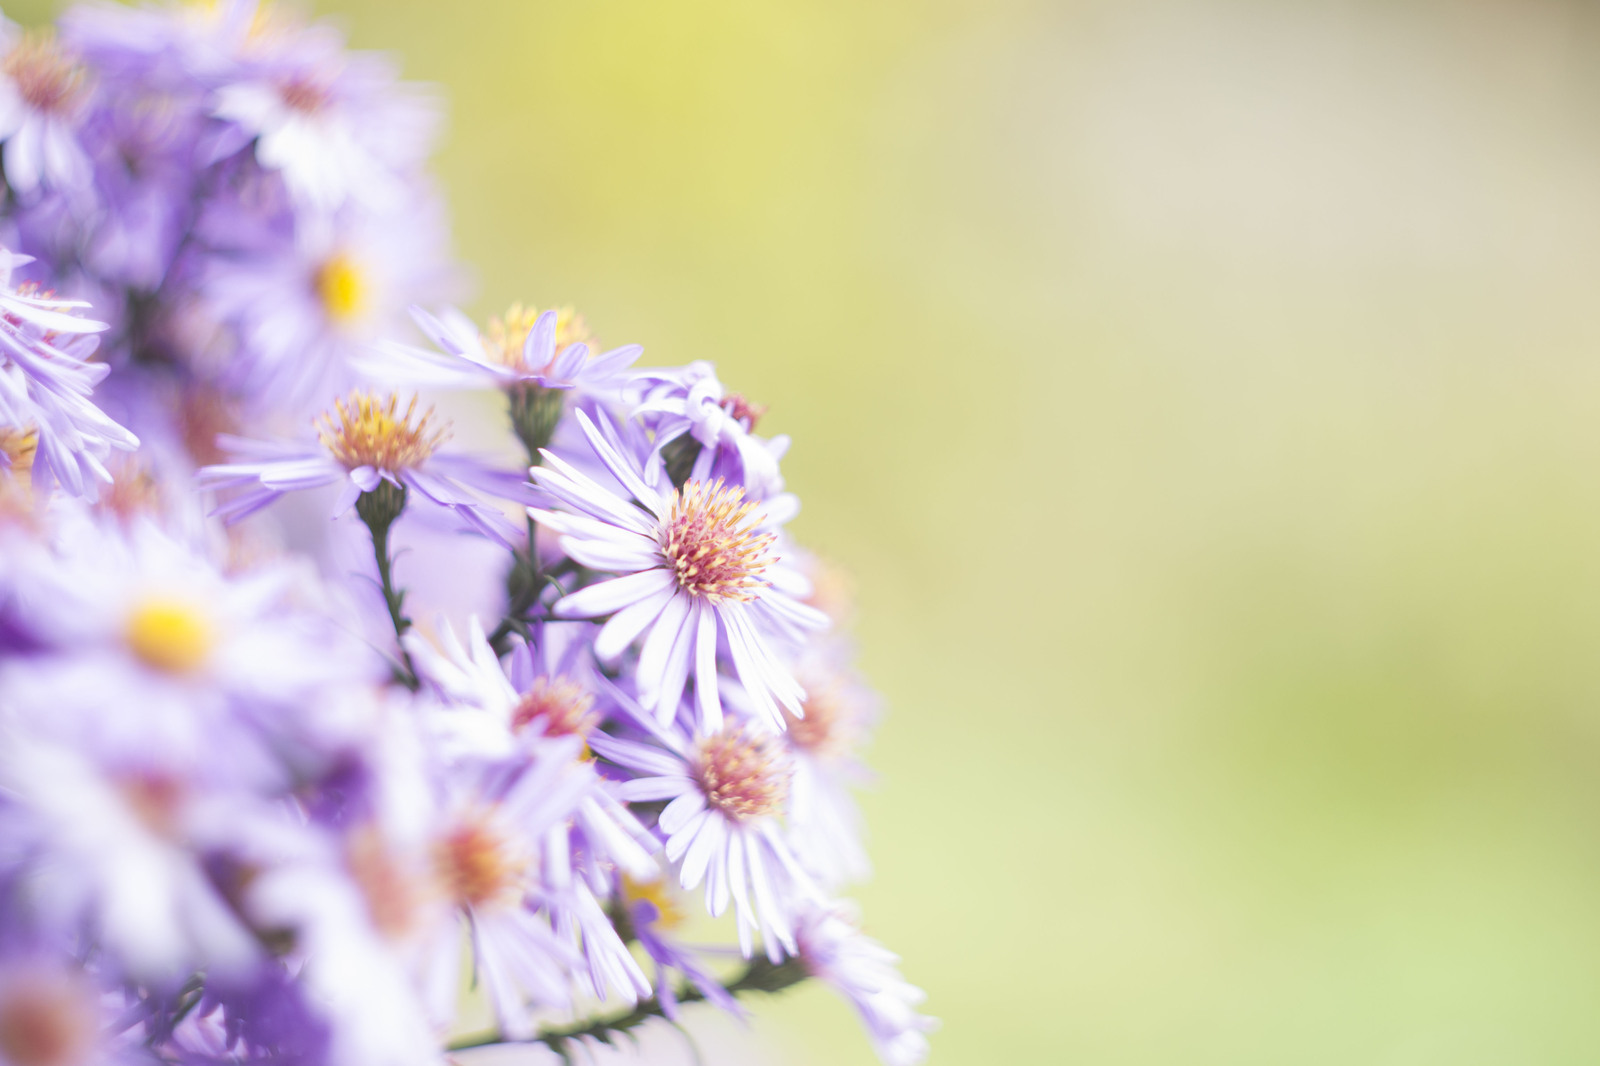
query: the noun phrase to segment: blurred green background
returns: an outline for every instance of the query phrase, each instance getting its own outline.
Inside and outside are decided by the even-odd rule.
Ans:
[[[447,93],[452,127],[437,165],[453,197],[459,252],[479,273],[479,315],[515,299],[577,303],[604,340],[643,342],[651,364],[713,358],[731,387],[772,406],[763,429],[795,436],[787,473],[808,506],[797,531],[856,574],[864,663],[893,708],[873,752],[882,786],[865,797],[878,876],[860,892],[868,930],[894,946],[942,1019],[935,1064],[1483,1064],[1600,1062],[1600,120],[1600,14],[1591,5],[1534,0],[964,2],[737,0],[328,0],[359,47],[387,49]],[[758,1006],[778,1062],[856,1064],[874,1061],[848,1010],[819,989]]]

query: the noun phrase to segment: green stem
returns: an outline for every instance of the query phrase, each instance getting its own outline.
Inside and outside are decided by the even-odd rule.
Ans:
[[[569,1026],[545,1028],[527,1041],[511,1041],[496,1033],[481,1037],[463,1039],[450,1044],[447,1050],[456,1051],[478,1047],[517,1043],[543,1043],[567,1062],[571,1061],[567,1046],[590,1038],[612,1046],[615,1036],[626,1034],[653,1018],[666,1017],[660,998],[653,997],[640,1003],[631,1010],[611,1016],[592,1019]],[[722,986],[728,993],[735,996],[749,992],[777,993],[803,981],[809,976],[799,959],[791,959],[775,964],[761,956],[749,962],[743,972]],[[693,985],[683,985],[678,990],[677,1003],[684,1004],[706,1000],[705,994]]]
[[[384,482],[374,489],[361,494],[356,503],[357,512],[369,529],[382,592],[396,637],[399,661],[396,667],[397,680],[414,691],[420,686],[411,657],[400,639],[413,623],[404,613],[404,591],[396,589],[393,578],[393,561],[389,548],[389,534],[393,523],[405,507],[407,489]]]

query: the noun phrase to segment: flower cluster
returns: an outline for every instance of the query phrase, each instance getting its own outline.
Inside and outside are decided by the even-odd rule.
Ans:
[[[0,275],[0,1026],[0,1059],[10,1066],[86,1066],[111,1061],[422,1065],[466,1046],[536,1041],[561,1055],[702,1002],[742,1016],[742,994],[820,980],[853,1005],[884,1062],[920,1062],[932,1024],[889,952],[862,932],[841,892],[868,872],[853,795],[878,704],[853,671],[835,579],[786,532],[799,507],[779,471],[788,439],[757,434],[762,408],[724,390],[710,364],[640,369],[638,345],[604,348],[573,309],[515,306],[481,328],[455,309],[404,311],[442,275],[425,166],[432,108],[378,59],[346,52],[336,34],[253,2],[200,7],[74,7],[53,35],[0,28],[0,157],[6,184]],[[488,457],[460,450],[444,409],[500,410]],[[489,1034],[458,1031],[462,952],[495,1023]]]

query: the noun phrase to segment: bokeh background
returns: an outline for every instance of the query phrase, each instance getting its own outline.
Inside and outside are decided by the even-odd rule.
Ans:
[[[643,342],[649,363],[715,359],[730,386],[772,406],[763,428],[796,438],[786,472],[808,506],[797,531],[856,574],[864,664],[893,707],[872,754],[883,780],[865,799],[878,875],[860,894],[868,930],[896,947],[943,1022],[932,1062],[1394,1066],[1600,1062],[1600,10],[1552,0],[1094,0],[1053,4],[1003,0],[324,0],[360,47],[386,49],[447,94],[452,127],[437,166],[453,197],[459,253],[477,269],[478,315],[517,299],[577,303],[604,340]],[[763,1004],[756,1033],[770,1062],[858,1064],[874,1061],[846,1008],[820,989]],[[50,13],[38,3],[6,7],[26,22]]]

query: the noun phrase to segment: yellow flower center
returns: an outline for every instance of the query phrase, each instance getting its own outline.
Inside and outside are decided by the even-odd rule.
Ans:
[[[332,256],[319,267],[315,276],[315,287],[327,315],[337,323],[347,323],[363,315],[369,303],[369,285],[360,265],[350,256],[341,252]]]
[[[9,474],[23,488],[31,487],[31,471],[37,451],[37,431],[25,431],[7,428],[0,428],[0,452],[3,452],[9,462]]]
[[[529,366],[524,363],[523,350],[527,338],[541,313],[536,307],[525,307],[519,302],[513,304],[503,316],[489,318],[484,337],[485,352],[493,361],[508,367],[531,372],[546,369],[542,366]],[[571,305],[556,308],[556,323],[555,352],[559,354],[572,344],[585,343],[594,349],[594,343],[584,319]]]
[[[663,554],[673,570],[681,588],[693,596],[703,596],[715,604],[750,601],[765,583],[759,576],[775,559],[767,553],[776,538],[774,534],[759,534],[754,530],[757,503],[744,500],[741,487],[724,487],[721,479],[711,483],[691,480],[672,494],[668,516],[663,521],[659,535]]]
[[[212,627],[204,612],[192,603],[173,599],[152,598],[138,605],[128,616],[125,633],[129,649],[147,666],[170,673],[184,673],[192,671],[204,662],[215,642]]]
[[[417,416],[417,400],[413,396],[404,414],[398,414],[396,395],[390,394],[386,403],[375,393],[352,392],[348,399],[336,400],[334,409],[323,414],[318,426],[319,440],[342,465],[351,470],[364,466],[392,472],[416,467],[423,463],[448,436],[447,429],[430,427],[431,408]]]
[[[622,877],[621,889],[624,902],[628,905],[643,901],[651,903],[658,913],[659,917],[655,924],[661,928],[671,930],[681,925],[685,919],[685,912],[665,878],[649,881],[637,881],[624,873]]]

